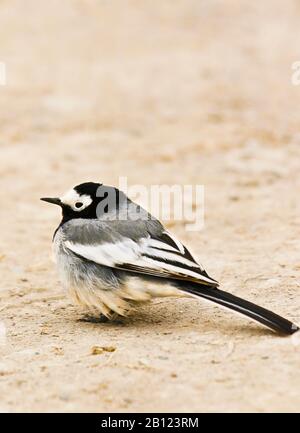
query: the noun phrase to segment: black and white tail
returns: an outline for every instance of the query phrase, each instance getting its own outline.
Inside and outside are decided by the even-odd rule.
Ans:
[[[203,298],[216,303],[247,316],[280,333],[290,335],[299,330],[299,327],[295,324],[284,318],[268,310],[243,299],[221,290],[217,288],[213,288],[208,286],[195,283],[183,282],[178,281],[176,284],[178,288],[195,296]]]

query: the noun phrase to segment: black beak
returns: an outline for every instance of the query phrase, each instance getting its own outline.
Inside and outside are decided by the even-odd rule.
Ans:
[[[62,204],[61,200],[59,199],[61,198],[41,198],[40,200],[53,204],[61,206]]]

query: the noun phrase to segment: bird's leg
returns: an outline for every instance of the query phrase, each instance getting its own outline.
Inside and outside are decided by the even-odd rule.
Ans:
[[[97,323],[106,323],[110,321],[111,319],[102,314],[101,314],[98,316],[93,315],[89,314],[85,314],[82,318],[79,319],[80,322]]]
[[[122,319],[124,318],[117,313],[113,313],[113,311],[109,317],[108,317],[103,314],[97,315],[92,313],[83,315],[78,321],[82,322],[95,323],[105,323],[112,322],[117,324],[119,323],[123,323]]]

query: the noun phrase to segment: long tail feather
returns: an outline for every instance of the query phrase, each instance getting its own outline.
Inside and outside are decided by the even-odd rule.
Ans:
[[[206,299],[238,312],[247,316],[280,333],[290,335],[299,330],[299,327],[295,324],[284,318],[266,309],[229,293],[216,288],[212,288],[194,283],[181,282],[176,285],[182,290],[189,293]]]

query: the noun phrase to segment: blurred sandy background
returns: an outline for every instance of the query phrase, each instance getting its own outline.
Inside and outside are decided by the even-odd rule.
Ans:
[[[293,338],[281,338],[246,319],[195,300],[160,300],[120,324],[92,324],[80,322],[81,313],[63,293],[50,258],[51,236],[60,219],[57,210],[38,201],[41,196],[59,195],[74,184],[92,180],[117,185],[119,176],[127,176],[130,183],[204,184],[206,189],[205,228],[201,233],[186,232],[184,222],[168,224],[169,229],[190,246],[212,276],[222,282],[224,288],[255,301],[299,322],[300,147],[300,88],[291,84],[291,64],[300,59],[300,1],[265,0],[261,2],[235,0],[66,0],[62,1],[2,0],[0,4],[0,60],[7,66],[7,85],[0,88],[0,172],[1,176],[0,319],[6,327],[8,340],[0,339],[0,411],[300,411],[300,342]],[[116,351],[90,355],[93,345],[114,347]]]

